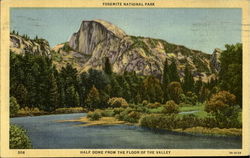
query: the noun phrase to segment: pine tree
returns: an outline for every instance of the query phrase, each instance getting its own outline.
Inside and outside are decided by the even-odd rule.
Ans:
[[[57,84],[55,78],[53,74],[48,78],[50,79],[49,92],[49,105],[50,109],[49,107],[50,111],[51,111],[55,110],[58,106],[59,102],[59,96]]]
[[[122,88],[119,84],[116,78],[114,77],[112,77],[111,81],[111,85],[112,89],[111,90],[111,95],[109,96],[114,97],[122,97]]]
[[[203,102],[209,99],[209,95],[210,93],[209,89],[204,86],[202,86],[199,97],[199,101],[202,102]]]
[[[170,82],[177,81],[175,82],[180,82],[180,78],[178,74],[177,67],[175,61],[172,61],[172,62],[169,67],[170,71],[169,77],[170,81]]]
[[[15,92],[15,98],[16,98],[18,103],[20,104],[21,108],[25,108],[23,107],[27,106],[28,102],[27,104],[28,94],[28,92],[26,88],[23,84],[19,84],[16,89]]]
[[[151,102],[162,102],[163,100],[162,101],[163,96],[163,92],[160,84],[160,81],[156,78],[152,76],[148,76],[143,82],[143,94],[144,100],[147,100]]]
[[[123,83],[123,89],[122,87],[123,93],[123,97],[126,99],[124,100],[130,101],[131,100],[131,96],[130,87],[127,81],[125,79]]]
[[[28,105],[29,107],[33,107],[39,104],[37,102],[36,100],[37,96],[36,81],[34,76],[30,73],[28,73],[26,77],[27,83],[26,85],[28,93],[28,97],[27,102],[28,100]]]
[[[203,85],[202,79],[200,76],[199,78],[195,83],[194,88],[194,92],[197,94],[195,95],[199,95],[199,91],[200,92]]]
[[[98,107],[101,102],[100,94],[99,93],[98,88],[97,90],[95,86],[93,86],[89,92],[85,101],[85,103],[90,110],[92,110]]]
[[[170,82],[170,76],[169,78],[170,72],[170,70],[169,70],[167,58],[166,57],[164,64],[163,74],[162,81],[162,86],[164,87],[162,87],[164,94],[164,101],[165,103],[168,99],[169,101],[169,93],[167,87]]]
[[[80,105],[79,104],[79,95],[74,86],[72,85],[66,88],[65,98],[65,102],[68,107],[72,107]]]
[[[225,90],[228,91],[236,96],[236,101],[238,105],[242,106],[242,44],[240,43],[238,43],[234,45],[225,45],[226,48],[227,49],[222,52],[220,57],[221,65],[221,69],[219,73],[220,84],[219,85],[221,90]]]
[[[188,65],[186,65],[184,72],[184,76],[185,74],[184,79],[183,88],[184,92],[193,91],[194,87],[194,80],[192,75],[188,67]]]
[[[110,61],[108,57],[105,58],[104,72],[108,75],[112,75],[112,67],[110,63]]]

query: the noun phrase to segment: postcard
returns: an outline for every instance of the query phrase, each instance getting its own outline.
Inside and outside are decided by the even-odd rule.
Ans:
[[[249,103],[250,51],[249,42],[250,32],[249,11],[250,3],[246,0],[191,0],[141,0],[135,1],[111,0],[1,0],[1,80],[1,116],[1,157],[126,157],[197,156],[240,156],[249,155]]]

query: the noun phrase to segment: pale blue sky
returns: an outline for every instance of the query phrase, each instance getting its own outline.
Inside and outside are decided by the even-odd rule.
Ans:
[[[241,41],[241,9],[172,9],[126,9],[124,8],[120,9],[116,8],[112,9],[82,8],[73,8],[69,9],[65,8],[11,8],[11,30],[14,29],[20,33],[18,34],[27,34],[32,38],[37,35],[48,40],[51,46],[68,41],[71,35],[78,30],[82,20],[87,20],[102,19],[110,22],[116,25],[125,31],[128,35],[142,36],[163,39],[171,43],[184,45],[193,49],[201,50],[207,53],[212,53],[215,47],[223,49],[225,44],[234,44]]]

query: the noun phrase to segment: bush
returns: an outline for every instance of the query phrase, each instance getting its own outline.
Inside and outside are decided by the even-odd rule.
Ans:
[[[111,97],[108,101],[108,105],[111,107],[128,107],[128,103],[127,102],[124,98],[120,97],[121,98],[114,97],[112,99]]]
[[[167,101],[165,105],[163,107],[162,113],[167,114],[178,114],[179,112],[179,106],[172,100],[168,101]]]
[[[141,116],[141,113],[136,111],[133,110],[135,109],[129,108],[126,109],[121,112],[121,113],[116,115],[116,118],[119,120],[125,121],[133,123],[137,123],[139,120]]]
[[[59,108],[55,110],[55,113],[80,113],[85,111],[83,107],[71,107],[69,108]]]
[[[10,116],[12,117],[17,115],[15,114],[17,114],[20,107],[18,103],[17,102],[16,98],[12,97],[10,97],[10,106],[9,108],[10,112]]]
[[[134,111],[140,112],[143,113],[148,113],[149,112],[147,107],[146,107],[142,104],[135,104],[137,105],[133,104],[133,106],[129,106],[134,109]]]
[[[183,115],[182,119],[180,120],[178,124],[179,128],[185,129],[187,128],[196,127],[201,125],[201,121],[198,117],[193,114],[188,114],[190,115]]]
[[[26,131],[20,127],[11,124],[10,126],[9,137],[9,148],[12,149],[28,149],[32,148],[31,142],[28,136],[27,135]]]
[[[158,102],[154,102],[156,103],[150,103],[146,106],[149,108],[157,108],[161,106],[162,105]]]
[[[119,114],[125,110],[124,108],[118,107],[120,108],[115,108],[113,109],[114,115],[115,115]]]
[[[114,111],[111,109],[106,109],[102,111],[101,114],[103,117],[110,117],[114,116]]]
[[[90,112],[87,114],[87,118],[92,121],[97,120],[99,120],[101,117],[101,113],[97,111],[93,111],[95,112]]]
[[[151,114],[147,115],[141,118],[140,122],[140,126],[144,127],[160,129],[173,129],[177,127],[177,122],[178,124],[179,120],[176,116],[177,115],[170,115],[154,114]]]
[[[179,104],[179,107],[189,107],[193,106],[193,105],[182,102],[182,103]]]
[[[180,97],[180,102],[185,104],[194,105],[195,105],[198,99],[197,95],[194,93],[190,91],[189,90],[186,94],[185,96],[185,94],[181,94]]]
[[[224,128],[241,127],[241,124],[238,119],[238,114],[240,110],[240,107],[236,105],[236,96],[226,91],[220,91],[212,96],[208,102],[205,107],[205,111],[212,114],[214,117],[219,128]]]
[[[218,127],[218,124],[215,118],[213,117],[207,117],[201,120],[202,122],[201,121],[201,126],[208,128],[213,128]]]
[[[73,50],[69,45],[68,41],[67,43],[65,43],[61,49],[66,52],[72,51]]]
[[[148,101],[147,100],[143,100],[142,104],[143,106],[147,106],[148,105]]]
[[[45,114],[45,112],[44,111],[39,109],[40,108],[35,107],[37,108],[33,108],[25,107],[26,108],[22,108],[18,111],[18,115],[26,116],[29,115],[36,115]]]
[[[205,108],[205,110],[209,113],[216,113],[222,111],[226,108],[230,106],[234,106],[236,102],[236,98],[235,95],[232,94],[226,91],[221,91],[218,93],[213,95],[206,105]]]
[[[174,100],[178,105],[180,102],[180,98],[181,100],[180,96],[183,92],[182,87],[181,89],[181,84],[178,82],[172,82],[168,84],[168,88],[169,94],[171,99]]]

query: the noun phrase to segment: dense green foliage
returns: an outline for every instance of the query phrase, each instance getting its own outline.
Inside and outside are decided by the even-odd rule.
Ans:
[[[223,51],[220,58],[221,64],[221,70],[219,74],[220,83],[219,85],[222,90],[226,90],[232,93],[236,96],[236,100],[237,104],[241,106],[242,102],[242,44],[239,44],[239,43],[235,45],[226,45],[226,50]]]
[[[242,73],[241,69],[242,65],[242,45],[238,44],[236,45],[227,45],[221,56],[221,70],[218,77],[211,77],[207,82],[203,82],[201,76],[195,81],[192,75],[190,68],[186,65],[183,78],[180,78],[174,59],[169,66],[167,58],[165,61],[162,76],[158,77],[152,76],[143,76],[139,75],[134,72],[124,72],[124,74],[117,74],[112,71],[112,67],[108,58],[103,58],[104,65],[103,70],[98,70],[90,69],[86,72],[79,72],[69,64],[59,70],[55,69],[51,58],[27,53],[24,55],[20,55],[10,52],[10,95],[15,98],[21,109],[32,110],[36,108],[40,111],[53,112],[63,109],[81,107],[90,111],[87,117],[91,120],[97,120],[102,117],[109,116],[115,117],[120,120],[134,123],[138,123],[142,126],[153,128],[162,128],[167,129],[180,128],[185,129],[199,126],[209,128],[241,128],[241,123],[238,118],[241,109],[242,83]],[[186,108],[199,107],[198,115],[192,115],[180,114],[179,112]],[[16,104],[11,104],[11,116],[15,116],[17,107]],[[139,38],[133,40],[137,40],[137,45],[144,47],[142,42]],[[202,105],[206,105],[204,110]],[[152,45],[157,43],[151,42]],[[13,103],[15,103],[12,97]]]
[[[17,104],[16,98],[12,97],[10,97],[10,108],[9,106],[10,111],[10,115],[11,117],[16,116],[17,112],[18,114],[19,107],[20,109],[18,102]]]
[[[108,105],[111,107],[128,107],[128,105],[127,101],[123,98],[119,98],[113,97],[114,98],[110,98],[108,101]]]
[[[162,113],[167,114],[178,114],[179,112],[179,108],[177,104],[172,100],[168,101],[167,101],[165,105],[162,107],[164,107],[162,111]]]
[[[188,67],[188,65],[186,65],[184,72],[185,76],[184,77],[183,85],[183,89],[185,92],[189,91],[193,91],[194,89],[194,80],[192,75]]]
[[[32,147],[29,137],[27,135],[26,131],[20,127],[11,124],[10,126],[9,135],[10,139],[9,140],[9,145],[10,149],[28,149],[32,148]]]
[[[240,122],[238,120],[238,113],[240,110],[239,106],[236,105],[236,96],[226,91],[221,91],[212,96],[208,102],[205,107],[205,111],[206,111],[214,116],[215,120],[218,125],[218,127],[228,127],[226,128],[234,127],[238,127],[240,126]]]
[[[170,78],[169,76],[170,72],[168,64],[168,60],[166,59],[165,59],[163,71],[162,80],[162,84],[163,94],[164,92],[163,96],[164,102],[168,100],[169,100],[170,96],[169,95],[168,89],[167,87],[170,82]]]

